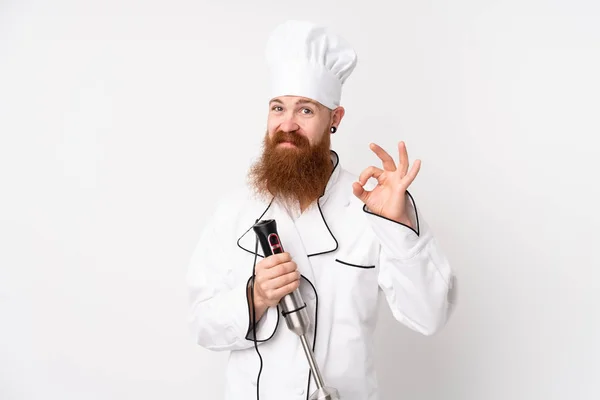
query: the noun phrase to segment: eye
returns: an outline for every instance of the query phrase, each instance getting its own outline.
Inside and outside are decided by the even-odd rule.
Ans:
[[[282,107],[277,105],[276,105],[272,107],[272,110],[275,111],[282,111]]]
[[[302,111],[305,114],[313,114],[313,111],[311,109],[307,108],[303,108]]]

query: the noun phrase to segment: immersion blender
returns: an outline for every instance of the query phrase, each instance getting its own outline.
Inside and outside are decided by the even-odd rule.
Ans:
[[[310,396],[310,400],[340,400],[339,394],[336,388],[325,387],[324,382],[313,353],[308,343],[306,336],[310,322],[305,302],[303,301],[298,288],[282,298],[279,303],[282,308],[282,314],[289,329],[299,336],[306,356],[317,386],[317,390]],[[272,219],[258,221],[253,227],[263,250],[265,257],[275,254],[283,253],[284,250],[277,232],[277,228],[276,221]]]

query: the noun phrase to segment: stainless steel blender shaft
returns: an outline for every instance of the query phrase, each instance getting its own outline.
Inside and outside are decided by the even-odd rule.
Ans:
[[[337,389],[325,387],[324,381],[312,350],[308,342],[306,335],[309,325],[309,320],[306,305],[302,300],[297,288],[294,292],[284,297],[280,303],[283,309],[283,312],[288,328],[299,336],[306,357],[317,387],[317,390],[311,395],[310,400],[339,400],[340,398]]]
[[[301,342],[311,370],[316,382],[318,389],[324,386],[322,376],[311,348],[306,337],[310,323],[307,309],[298,289],[282,298],[280,303],[286,324],[289,329],[300,337]]]
[[[311,349],[308,343],[305,335],[300,335],[300,339],[310,367],[313,376],[314,376],[316,384],[318,389],[323,388],[324,384],[322,376],[315,359],[314,354]]]

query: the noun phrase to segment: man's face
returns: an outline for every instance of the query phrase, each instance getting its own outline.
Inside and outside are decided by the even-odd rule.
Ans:
[[[307,204],[321,195],[328,181],[332,168],[330,153],[330,127],[338,124],[344,111],[340,106],[334,112],[311,100],[299,97],[284,96],[272,100],[269,105],[268,128],[264,139],[262,156],[252,167],[249,173],[253,186],[260,192],[273,194],[288,202],[300,201],[301,204]]]
[[[279,132],[295,135],[303,136],[298,141],[307,141],[312,146],[314,146],[322,141],[325,135],[329,135],[329,129],[332,122],[332,111],[320,104],[312,100],[306,98],[293,96],[282,96],[272,100],[269,104],[269,110],[267,124],[267,128],[268,134],[271,139]],[[279,148],[292,148],[297,146],[288,141],[277,144]]]

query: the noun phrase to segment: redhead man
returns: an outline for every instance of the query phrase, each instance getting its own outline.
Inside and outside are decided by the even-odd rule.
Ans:
[[[451,296],[454,276],[447,259],[407,189],[419,173],[419,159],[410,166],[405,144],[401,141],[392,155],[374,143],[370,148],[381,160],[381,166],[369,166],[356,177],[342,167],[340,158],[330,145],[330,136],[337,132],[346,111],[340,104],[342,86],[357,64],[357,55],[345,40],[325,27],[302,21],[289,21],[277,27],[270,36],[266,51],[270,74],[267,126],[262,154],[249,171],[247,185],[223,198],[204,230],[190,262],[188,280],[191,296],[190,321],[195,341],[206,349],[230,352],[226,372],[226,400],[306,400],[316,389],[300,340],[283,322],[278,304],[282,297],[298,288],[311,320],[308,338],[325,383],[337,389],[342,400],[380,400],[374,362],[374,339],[379,294],[385,299],[396,319],[411,329],[426,335],[434,334],[444,327],[452,310]],[[264,256],[252,227],[258,220],[275,219],[285,252]],[[378,184],[367,186],[368,178],[374,178]]]

